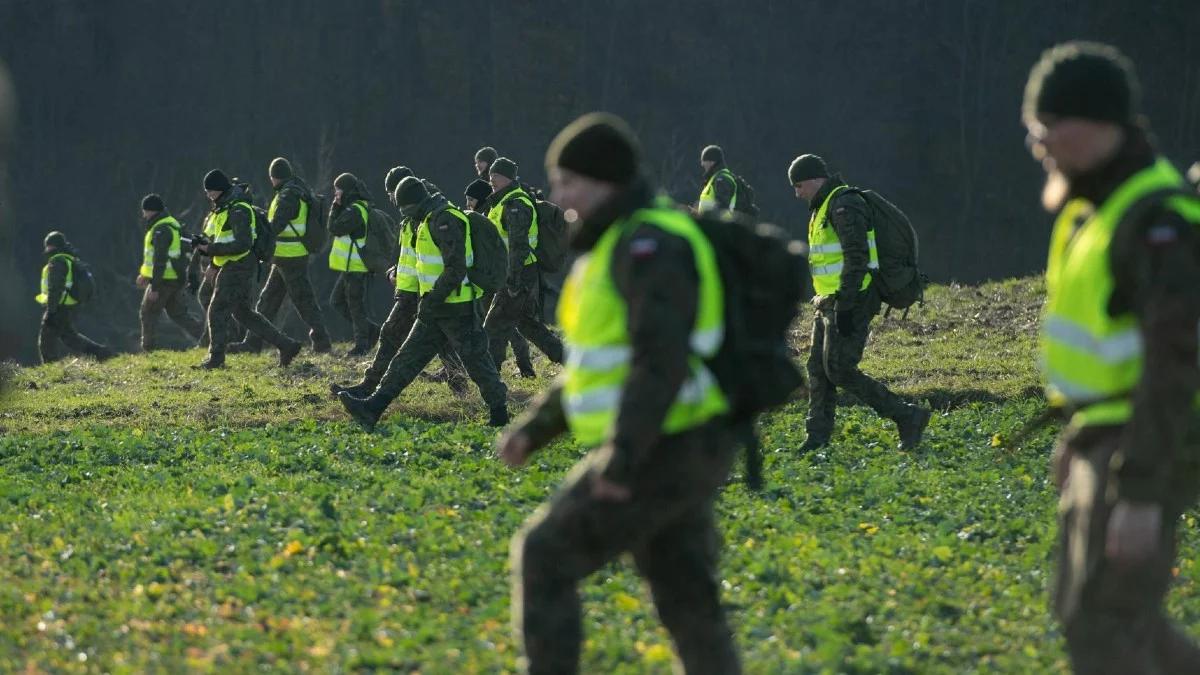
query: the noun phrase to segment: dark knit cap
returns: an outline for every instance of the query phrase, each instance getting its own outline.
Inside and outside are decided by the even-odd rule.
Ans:
[[[504,157],[499,157],[491,165],[489,169],[489,174],[497,174],[503,176],[512,180],[516,180],[518,169],[518,165],[513,161]]]
[[[1031,120],[1041,113],[1063,118],[1080,118],[1122,124],[1132,124],[1138,112],[1140,94],[1139,87],[1132,63],[1116,47],[1094,42],[1074,41],[1061,44],[1046,51],[1031,72],[1026,87],[1022,115]]]
[[[347,173],[342,173],[334,180],[334,186],[336,189],[340,189],[344,192],[348,192],[356,190],[358,186],[358,180],[353,174]]]
[[[165,203],[159,194],[152,193],[145,196],[141,202],[141,209],[146,211],[157,212],[161,212],[165,210]]]
[[[203,181],[204,190],[212,190],[224,192],[228,190],[232,187],[232,183],[226,174],[218,169],[214,169],[206,174]]]
[[[465,196],[480,201],[487,199],[493,191],[492,187],[488,182],[481,179],[477,179],[468,185],[465,190]]]
[[[632,128],[623,119],[608,113],[593,112],[580,117],[562,130],[549,146],[546,157],[546,167],[559,167],[593,179],[623,185],[631,184],[637,176],[640,160],[640,144]]]
[[[269,164],[269,177],[274,179],[285,180],[292,178],[294,174],[290,162],[285,158],[281,157],[277,157]]]
[[[413,176],[403,178],[397,186],[394,194],[396,206],[402,209],[418,205],[429,196],[429,194],[423,182],[419,179]]]
[[[396,187],[403,178],[414,175],[414,172],[409,168],[405,166],[396,166],[389,170],[385,177],[385,193],[389,195],[393,194]]]
[[[819,156],[812,154],[798,156],[791,164],[787,173],[791,184],[795,185],[807,180],[818,178],[829,178],[829,173],[825,161]]]
[[[64,234],[59,231],[53,231],[48,233],[44,240],[44,249],[47,253],[51,250],[62,250],[68,248],[68,242]]]
[[[724,162],[724,154],[722,148],[716,145],[708,145],[702,150],[701,161],[712,161],[718,163]]]
[[[483,161],[490,164],[498,158],[498,153],[492,146],[485,146],[477,151],[475,155],[475,161]]]

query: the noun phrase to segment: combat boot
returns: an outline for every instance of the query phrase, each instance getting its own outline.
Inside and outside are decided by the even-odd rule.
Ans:
[[[330,384],[330,392],[334,397],[338,397],[341,393],[345,392],[356,398],[364,398],[373,393],[378,383],[376,382],[364,379],[363,381],[353,385],[343,385],[336,383]]]
[[[310,329],[309,334],[312,351],[318,354],[327,354],[332,352],[332,344],[328,335],[323,331],[318,331],[314,329]]]
[[[828,437],[814,436],[810,434],[804,443],[797,449],[797,454],[801,456],[805,455],[816,450],[824,448],[829,446],[830,441]]]
[[[507,405],[501,405],[489,408],[489,415],[488,426],[497,427],[503,427],[509,424],[510,419]]]
[[[931,418],[931,411],[909,404],[909,414],[896,420],[898,430],[900,438],[900,450],[909,451],[916,449],[920,444],[924,432]]]
[[[210,352],[205,360],[200,363],[197,367],[201,369],[210,370],[223,368],[225,364],[225,356],[223,352]]]
[[[279,367],[286,367],[292,362],[302,349],[302,343],[295,341],[288,341],[290,343],[279,349]]]
[[[262,350],[263,344],[262,339],[255,336],[248,336],[245,340],[228,345],[225,352],[232,354],[247,353],[257,353]]]
[[[365,399],[355,397],[344,391],[338,394],[338,399],[355,422],[367,432],[373,432],[387,404],[373,395]]]
[[[347,352],[347,356],[353,357],[364,356],[370,352],[371,348],[371,344],[367,342],[357,341],[352,348]]]

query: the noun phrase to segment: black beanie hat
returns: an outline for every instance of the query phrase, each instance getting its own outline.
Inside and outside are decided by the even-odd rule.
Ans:
[[[1116,47],[1094,42],[1074,41],[1061,44],[1046,51],[1031,71],[1026,87],[1022,113],[1026,120],[1033,119],[1039,114],[1047,114],[1067,118],[1079,118],[1123,124],[1133,124],[1139,105],[1139,85],[1131,62]]]
[[[141,202],[141,209],[146,211],[155,212],[161,212],[165,210],[165,204],[162,198],[158,194],[152,193],[145,196]]]
[[[825,161],[819,156],[812,154],[806,154],[798,157],[789,165],[788,176],[791,184],[795,185],[806,180],[818,178],[829,178],[829,173]]]
[[[212,190],[224,192],[230,189],[233,185],[227,175],[218,169],[214,169],[206,174],[203,181],[204,190]]]
[[[414,206],[420,203],[429,196],[429,194],[424,183],[418,178],[414,176],[408,176],[401,180],[397,186],[394,194],[396,206],[402,209]]]
[[[340,189],[344,192],[352,192],[356,190],[358,186],[358,180],[354,175],[347,172],[339,175],[334,182],[334,186],[336,189]]]
[[[52,250],[63,250],[69,248],[68,242],[64,234],[59,231],[53,231],[48,233],[44,240],[44,251],[48,252]]]
[[[465,190],[465,196],[481,202],[489,197],[493,191],[492,187],[488,182],[481,179],[477,179],[468,185]]]
[[[593,112],[580,117],[562,130],[549,146],[546,157],[546,167],[559,167],[597,180],[624,185],[633,182],[638,173],[640,158],[640,145],[635,133],[623,119],[608,113]]]
[[[712,161],[718,163],[724,163],[724,156],[722,148],[716,145],[708,145],[703,150],[701,156],[701,161]]]
[[[487,162],[489,165],[498,158],[498,153],[492,146],[485,146],[477,151],[475,155],[475,160]]]
[[[269,177],[274,179],[285,180],[292,178],[294,174],[290,162],[285,158],[281,157],[277,157],[269,164]]]
[[[403,178],[414,175],[414,172],[409,168],[405,166],[396,166],[389,170],[385,177],[385,193],[392,196],[396,187]]]
[[[511,180],[517,180],[518,165],[513,161],[504,157],[499,157],[491,165],[489,169],[489,174],[497,174],[505,177]]]

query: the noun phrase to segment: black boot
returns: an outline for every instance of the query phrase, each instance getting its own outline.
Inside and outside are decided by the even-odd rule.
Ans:
[[[336,383],[330,384],[330,392],[336,398],[343,392],[347,393],[356,398],[365,398],[374,392],[377,383],[367,380],[363,381],[353,385],[343,385]]]
[[[321,354],[329,354],[332,350],[332,345],[329,336],[323,331],[318,331],[310,328],[309,335],[311,343],[311,348],[314,353]]]
[[[828,447],[830,441],[828,437],[809,435],[805,442],[798,448],[797,453],[801,456],[822,448]]]
[[[489,408],[489,417],[488,426],[497,427],[503,427],[508,425],[510,419],[508,410],[505,404]]]
[[[357,398],[344,391],[338,394],[338,399],[346,410],[357,423],[367,432],[373,432],[386,405],[381,403],[375,396],[364,399]]]
[[[347,352],[347,356],[354,357],[364,356],[370,352],[371,348],[371,344],[363,341],[356,341],[352,349]]]
[[[225,363],[225,356],[223,352],[210,352],[205,360],[200,363],[197,367],[201,369],[210,370],[221,368],[223,368]]]
[[[234,343],[227,347],[226,352],[234,354],[243,353],[257,353],[261,350],[263,345],[261,339],[254,336],[240,342]]]
[[[302,349],[302,343],[295,341],[290,341],[290,343],[279,349],[279,367],[286,367],[292,362]]]
[[[909,405],[910,411],[908,415],[896,419],[897,426],[900,438],[900,449],[904,451],[914,450],[919,446],[925,430],[931,418],[931,411],[913,405]]]

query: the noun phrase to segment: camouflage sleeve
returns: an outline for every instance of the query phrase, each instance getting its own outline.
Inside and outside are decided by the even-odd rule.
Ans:
[[[431,236],[441,252],[443,269],[430,291],[422,299],[422,303],[426,308],[442,304],[448,296],[460,287],[467,273],[465,250],[465,228],[462,222],[448,211],[443,211],[429,223]]]
[[[689,373],[690,336],[697,312],[699,282],[690,246],[686,241],[653,227],[642,226],[614,250],[612,274],[618,290],[626,300],[628,311],[627,323],[632,351],[629,374],[621,394],[612,441],[613,452],[604,476],[618,483],[626,482],[645,460],[648,452],[659,440],[664,419]]]
[[[251,216],[249,210],[241,206],[230,206],[225,226],[232,229],[234,241],[227,243],[213,243],[208,246],[208,252],[210,256],[226,256],[237,255],[249,251],[253,243],[251,228]]]
[[[830,206],[829,220],[835,228],[842,248],[843,260],[839,289],[836,298],[836,310],[841,311],[852,309],[857,303],[864,276],[867,274],[870,258],[868,239],[869,226],[866,203],[860,195],[856,194],[838,196]]]
[[[509,289],[514,291],[518,289],[524,264],[530,252],[529,232],[533,221],[532,208],[524,201],[512,199],[505,206],[501,218],[508,235],[508,246],[509,254],[507,280],[507,285]]]
[[[715,178],[714,185],[714,190],[717,207],[724,210],[729,210],[736,193],[736,183],[728,174],[722,173]]]
[[[1200,386],[1200,335],[1200,239],[1192,225],[1173,213],[1151,218],[1149,227],[1140,227],[1121,242],[1114,241],[1112,262],[1118,278],[1110,310],[1131,310],[1138,318],[1143,344],[1144,362],[1142,376],[1133,394],[1133,416],[1124,430],[1112,467],[1118,495],[1125,500],[1159,502],[1167,492],[1173,461],[1183,453],[1182,443],[1192,418],[1191,412]]]
[[[567,422],[562,405],[562,381],[555,381],[550,388],[541,394],[517,422],[516,427],[519,432],[527,434],[530,438],[534,449],[540,449],[568,430]]]
[[[287,228],[289,223],[297,217],[300,211],[301,196],[298,190],[288,188],[283,188],[279,195],[274,218],[270,223],[274,234],[278,237]]]
[[[152,275],[150,282],[152,286],[162,283],[166,268],[170,263],[169,252],[174,237],[170,227],[166,226],[159,226],[152,237],[153,258]]]
[[[365,224],[359,209],[352,206],[345,206],[333,205],[329,220],[329,233],[333,236],[351,236],[357,240],[365,234]]]
[[[68,267],[67,263],[61,258],[53,258],[48,263],[46,312],[53,313],[64,303],[66,292],[66,279]]]

